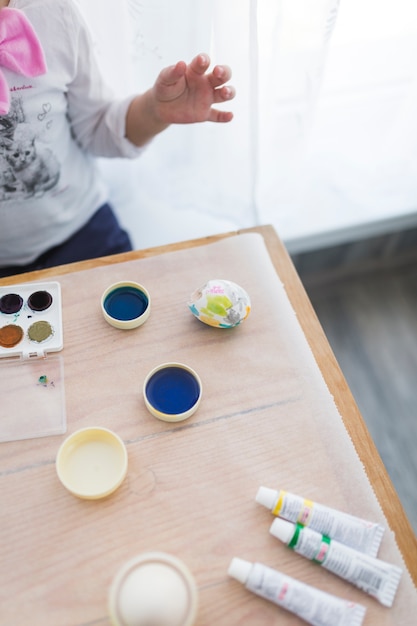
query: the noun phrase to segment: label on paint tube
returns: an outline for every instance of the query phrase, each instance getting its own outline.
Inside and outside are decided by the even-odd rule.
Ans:
[[[317,563],[328,570],[359,588],[375,598],[385,606],[391,607],[403,572],[400,568],[370,556],[362,553],[301,525],[295,525],[283,519],[276,519],[271,526],[270,532],[299,554]]]
[[[270,509],[274,515],[294,523],[299,523],[355,549],[370,555],[376,558],[385,528],[374,522],[370,522],[311,501],[283,490],[277,491],[261,486],[256,497],[256,501]]]
[[[361,626],[366,610],[364,606],[336,597],[290,577],[260,563],[251,563],[235,557],[231,563],[228,572],[230,576],[245,585],[248,590],[298,616],[313,626]]]

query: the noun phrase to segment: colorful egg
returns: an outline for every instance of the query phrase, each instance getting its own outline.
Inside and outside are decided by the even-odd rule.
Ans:
[[[192,294],[188,303],[188,307],[196,318],[208,325],[220,328],[231,328],[237,326],[248,317],[251,307],[250,298],[246,291],[241,287],[235,283],[227,280],[215,279],[207,282],[204,286],[197,290]]]

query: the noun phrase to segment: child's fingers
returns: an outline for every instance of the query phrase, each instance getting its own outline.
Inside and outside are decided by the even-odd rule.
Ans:
[[[236,94],[234,87],[227,85],[214,90],[214,103],[219,103],[228,101],[234,98]]]
[[[190,70],[202,76],[208,69],[210,64],[210,60],[209,56],[205,53],[201,53],[192,59],[189,66]]]
[[[158,79],[159,82],[164,85],[167,86],[174,84],[185,74],[186,70],[186,65],[184,61],[180,61],[174,65],[164,68],[160,73]]]
[[[233,118],[233,113],[229,111],[223,111],[215,109],[211,109],[209,114],[208,121],[214,122],[217,123],[226,123],[230,122]]]
[[[232,72],[229,66],[225,65],[218,65],[213,68],[212,73],[208,77],[213,88],[219,87],[227,82],[231,79]]]

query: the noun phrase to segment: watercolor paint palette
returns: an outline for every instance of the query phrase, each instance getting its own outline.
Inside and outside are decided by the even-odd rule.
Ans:
[[[18,284],[4,287],[0,287],[0,358],[34,358],[43,357],[48,352],[59,352],[63,346],[61,291],[59,282],[46,282],[48,283]]]
[[[62,356],[56,353],[63,349],[63,340],[61,291],[59,282],[48,282],[44,283],[17,284],[0,288],[0,442],[20,440],[62,434],[66,432],[65,392]]]

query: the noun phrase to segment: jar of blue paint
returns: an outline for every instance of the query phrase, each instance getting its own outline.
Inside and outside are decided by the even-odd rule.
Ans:
[[[161,420],[169,422],[177,422],[189,418],[197,409],[201,401],[202,389],[202,383],[197,373],[190,367],[181,363],[165,363],[152,369],[144,380],[143,393],[146,407],[153,416]]]
[[[122,281],[114,284],[108,287],[104,292],[101,299],[101,306],[103,315],[106,321],[111,325],[120,329],[130,329],[135,328],[143,324],[149,318],[151,305],[150,296],[146,288],[138,283],[130,281]]]

